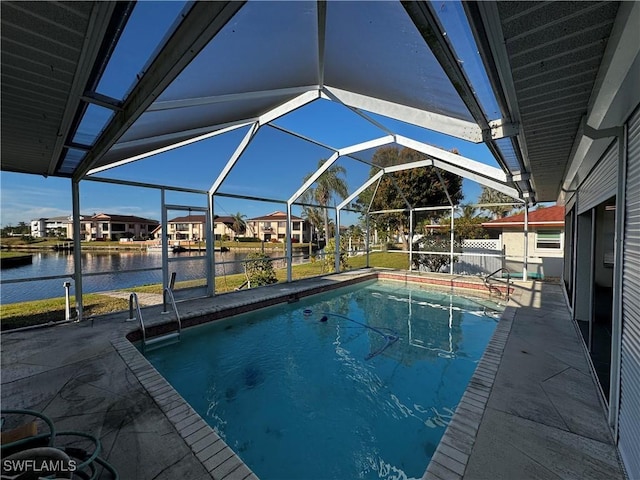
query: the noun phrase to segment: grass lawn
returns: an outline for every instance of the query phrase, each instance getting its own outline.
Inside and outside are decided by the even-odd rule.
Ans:
[[[65,301],[64,297],[2,305],[1,310],[0,330],[7,330],[26,326],[44,324],[50,322],[65,320]],[[85,294],[83,299],[85,317],[118,311],[128,310],[128,300],[114,298],[98,294]],[[74,313],[75,297],[71,296],[70,302],[73,317]]]
[[[65,318],[65,302],[64,297],[11,304],[1,306],[0,317],[0,328],[4,330],[59,321]],[[128,299],[118,299],[98,294],[85,294],[84,299],[84,317],[119,311],[124,311],[128,309]],[[404,253],[376,252],[370,255],[370,266],[391,268],[404,270],[408,270],[408,255]],[[294,280],[317,276],[328,273],[323,269],[322,262],[317,261],[293,266],[292,273]],[[222,293],[232,291],[239,287],[245,282],[246,278],[244,274],[235,274],[215,278],[215,293]],[[154,284],[127,289],[127,291],[162,294],[162,284]],[[366,256],[349,257],[350,268],[355,269],[365,267],[366,263]],[[195,287],[204,285],[204,279],[176,283],[176,289]],[[279,282],[286,282],[286,268],[275,270]],[[75,299],[71,296],[71,306],[75,305]]]
[[[27,257],[31,255],[20,252],[2,251],[0,251],[0,252],[0,260],[7,259],[16,258]]]

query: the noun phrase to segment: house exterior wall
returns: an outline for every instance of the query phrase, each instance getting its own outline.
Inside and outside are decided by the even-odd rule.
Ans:
[[[157,227],[157,222],[149,222],[134,217],[112,218],[107,215],[98,215],[93,217],[81,217],[81,228],[80,237],[81,241],[110,240],[116,240],[129,237],[146,239],[150,236],[153,229]],[[74,238],[73,223],[71,218],[43,218],[31,221],[31,236],[40,238],[48,236],[53,230],[60,229],[64,232],[66,238]]]
[[[620,402],[618,422],[619,447],[629,478],[640,478],[640,403],[640,239],[640,107],[638,107],[628,122],[627,134],[628,138],[624,189],[625,201],[624,226],[622,243],[621,300],[620,382]]]
[[[619,452],[629,478],[640,478],[640,368],[640,222],[640,118],[640,105],[635,110],[626,123],[626,144],[619,145],[620,137],[600,158],[589,175],[577,189],[577,202],[574,210],[583,213],[577,217],[574,241],[576,262],[568,272],[572,277],[570,284],[575,285],[575,304],[572,312],[576,320],[591,321],[592,285],[612,287],[613,305],[611,311],[612,322],[610,383],[608,409],[609,422],[616,433]],[[616,172],[614,189],[611,184],[611,170]]]
[[[179,241],[183,240],[188,241],[198,241],[206,238],[205,226],[204,223],[194,222],[196,223],[186,222],[167,222],[167,233],[170,240],[175,241]]]
[[[72,226],[72,222],[67,218],[41,218],[30,221],[30,235],[35,238],[43,238],[51,235],[54,231],[61,231],[65,237],[71,238]]]
[[[286,215],[273,215],[270,219],[269,216],[255,218],[247,221],[248,229],[247,235],[253,235],[253,237],[264,241],[273,241],[286,242]],[[311,231],[309,223],[299,218],[293,218],[291,234],[293,242],[308,242],[311,237]]]
[[[562,277],[564,249],[564,227],[530,227],[528,234],[528,273],[538,278],[557,277]],[[524,234],[522,229],[504,229],[500,237],[504,250],[506,267],[518,273],[522,271],[522,264],[524,256]],[[544,248],[539,246],[540,234],[560,231],[560,248]]]
[[[224,235],[228,236],[230,240],[234,240],[237,235],[233,229],[227,224],[223,222],[214,222],[214,238],[217,240],[221,239]]]

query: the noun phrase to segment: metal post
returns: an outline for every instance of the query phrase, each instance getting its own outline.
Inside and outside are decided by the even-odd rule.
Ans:
[[[66,321],[70,320],[70,288],[71,282],[67,281],[63,283],[63,286],[65,290],[65,319]]]
[[[452,205],[451,210],[451,220],[450,231],[451,229],[450,236],[450,274],[453,275],[454,271],[454,215],[455,209]]]
[[[76,321],[80,322],[83,318],[82,262],[81,247],[81,231],[79,189],[79,182],[72,180],[72,200],[73,222],[73,227],[74,233],[73,237],[74,253],[74,270],[75,296],[77,317]]]
[[[163,291],[168,285],[169,280],[168,265],[168,224],[167,226],[168,219],[165,198],[165,190],[161,188],[161,218],[162,226],[161,231],[162,239],[161,237],[162,252],[161,250],[162,258],[162,279],[163,277],[162,285]]]
[[[524,216],[524,242],[523,265],[523,281],[528,281],[528,244],[529,246],[528,237],[528,203],[529,202],[525,203]]]
[[[413,236],[414,238],[413,219],[414,215],[413,214],[414,210],[410,208],[409,215],[409,266],[408,270],[410,271],[412,270],[413,250]]]
[[[340,214],[340,210],[336,208],[336,219],[335,236],[334,234],[335,242],[335,269],[336,273],[340,273]]]
[[[369,214],[366,214],[366,232],[365,241],[366,263],[366,268],[370,267],[369,261],[370,241],[370,221]]]
[[[291,205],[293,205],[289,202],[287,202],[286,221],[286,254],[287,260],[287,282],[292,282],[292,240],[291,236],[292,228],[291,221],[292,223]]]
[[[167,291],[165,288],[163,291],[163,309],[161,313],[162,314],[166,314],[170,312],[167,309]],[[170,278],[169,285],[168,287],[172,292],[175,284],[176,275],[176,272],[172,272]]]
[[[214,232],[215,228],[214,205],[214,198],[213,194],[207,194],[207,200],[208,210],[206,230],[206,251],[207,273],[207,296],[215,296],[215,247],[214,243],[215,237]]]

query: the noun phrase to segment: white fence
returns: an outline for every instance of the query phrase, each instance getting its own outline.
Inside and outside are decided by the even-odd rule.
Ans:
[[[457,274],[474,275],[485,275],[493,272],[503,267],[504,254],[500,239],[465,239],[461,243],[462,252],[457,253],[458,260],[454,265],[454,272]]]

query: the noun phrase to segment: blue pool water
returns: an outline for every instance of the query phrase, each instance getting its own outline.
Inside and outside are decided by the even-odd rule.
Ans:
[[[297,303],[272,307],[184,331],[181,343],[147,353],[147,357],[159,371],[261,479],[397,479],[421,477],[494,330],[500,314],[498,306],[487,301],[403,287],[391,283],[371,282],[304,299]]]

